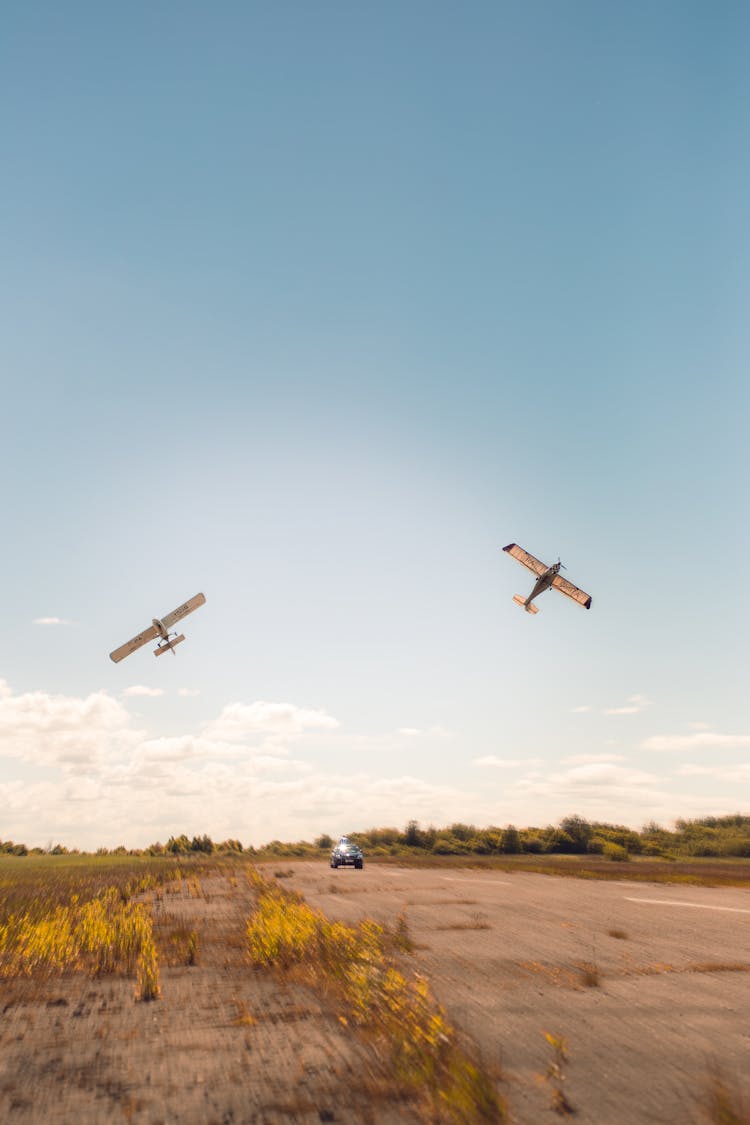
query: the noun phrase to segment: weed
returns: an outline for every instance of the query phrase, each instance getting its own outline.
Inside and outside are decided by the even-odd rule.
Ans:
[[[545,1038],[553,1050],[553,1057],[548,1065],[545,1077],[552,1087],[552,1108],[561,1115],[569,1115],[576,1112],[563,1090],[563,1084],[566,1078],[564,1071],[564,1064],[568,1062],[567,1041],[563,1036],[556,1036],[549,1032],[545,1032]]]
[[[579,974],[580,980],[584,987],[599,987],[601,983],[601,974],[596,964],[583,962],[579,968]]]
[[[750,963],[740,962],[736,963],[732,962],[707,962],[703,963],[690,963],[686,966],[684,971],[689,972],[705,973],[724,972],[750,972]]]
[[[187,966],[193,966],[197,964],[200,946],[199,936],[194,930],[189,933],[187,948],[186,961]]]
[[[710,1070],[707,1095],[704,1100],[702,1107],[706,1120],[712,1125],[750,1125],[750,1113],[738,1093],[729,1089],[725,1078],[718,1066],[714,1065]]]
[[[246,1003],[241,1000],[236,1000],[237,1010],[238,1015],[231,1021],[233,1026],[253,1026],[257,1024],[257,1020],[248,1010]]]
[[[402,911],[397,918],[395,928],[391,938],[394,948],[402,952],[413,952],[415,945],[410,933],[405,911]]]
[[[294,873],[292,868],[285,870],[279,870],[274,873],[274,878],[281,879],[293,877]]]
[[[143,1001],[149,1001],[157,999],[160,993],[158,974],[158,964],[155,946],[150,936],[143,941],[139,955],[137,968],[138,998]]]
[[[187,887],[191,898],[200,898],[202,895],[202,889],[200,881],[196,876],[194,876],[187,879]]]
[[[58,905],[44,912],[37,909],[8,917],[0,926],[0,977],[31,976],[44,971],[61,973],[67,970],[83,970],[96,974],[113,972],[121,967],[136,974],[139,994],[144,1000],[158,996],[158,966],[151,919],[142,903],[122,902],[120,887],[111,887],[90,901],[81,903],[77,894],[73,894],[68,905]]]
[[[486,916],[479,913],[472,914],[472,919],[465,922],[460,922],[434,926],[435,931],[473,931],[488,930],[492,927],[486,920]]]

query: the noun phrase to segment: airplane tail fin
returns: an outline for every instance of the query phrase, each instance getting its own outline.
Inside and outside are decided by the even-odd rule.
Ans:
[[[514,602],[522,607],[528,612],[534,614],[538,613],[538,607],[532,603],[526,603],[526,599],[520,595],[516,595],[512,598]]]

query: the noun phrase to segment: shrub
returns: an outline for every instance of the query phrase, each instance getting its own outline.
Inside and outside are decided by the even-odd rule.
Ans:
[[[618,844],[611,842],[604,842],[602,849],[602,853],[608,860],[619,862],[628,861],[630,857],[627,849]]]

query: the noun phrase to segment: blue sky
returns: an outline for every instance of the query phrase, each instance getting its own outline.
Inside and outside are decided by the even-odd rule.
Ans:
[[[750,730],[746,702],[748,415],[748,82],[745,53],[750,18],[744,5],[553,3],[218,4],[134,3],[125,9],[77,3],[7,4],[0,53],[2,311],[3,626],[0,641],[0,837],[83,846],[147,843],[181,830],[255,842],[407,822],[546,823],[571,813],[628,823],[750,808]],[[533,620],[511,602],[532,578],[500,550],[513,539],[550,563],[561,555],[570,577],[594,595],[590,613],[550,594]],[[200,589],[207,595],[175,660],[143,650],[116,667],[107,652]]]

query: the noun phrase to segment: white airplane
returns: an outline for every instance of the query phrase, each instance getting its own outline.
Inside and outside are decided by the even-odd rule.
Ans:
[[[174,647],[186,639],[184,634],[169,633],[169,627],[204,604],[206,599],[203,593],[199,593],[161,619],[152,618],[152,626],[110,653],[110,658],[116,663],[152,640],[159,637],[161,642],[154,651],[155,657],[170,650],[174,653]]]
[[[528,612],[535,615],[539,608],[531,603],[541,593],[550,588],[556,589],[587,609],[591,607],[592,597],[561,576],[558,571],[564,567],[559,560],[551,566],[547,566],[515,543],[511,543],[502,549],[537,575],[537,580],[529,596],[525,599],[520,595],[514,595],[513,600]]]

